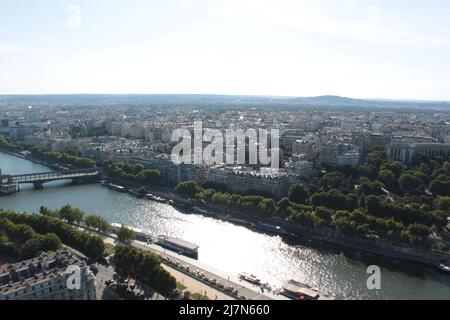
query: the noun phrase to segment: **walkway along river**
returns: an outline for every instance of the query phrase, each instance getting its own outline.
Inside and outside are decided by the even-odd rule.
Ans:
[[[24,185],[21,192],[7,197],[0,197],[0,208],[30,212],[38,212],[40,206],[44,205],[52,209],[59,208],[66,204],[78,207],[89,213],[97,213],[111,222],[123,223],[144,229],[156,235],[162,234],[176,237],[199,244],[199,261],[230,274],[236,275],[240,272],[252,273],[275,287],[280,287],[285,280],[294,279],[307,283],[340,299],[450,299],[450,277],[440,273],[434,269],[350,251],[342,252],[344,249],[307,240],[300,242],[260,233],[230,223],[199,215],[185,215],[169,205],[136,198],[130,195],[116,192],[103,187],[98,184],[84,185],[73,185],[69,182],[60,181],[47,183],[42,190],[34,190],[32,185]],[[3,173],[12,174],[47,172],[50,168],[0,152],[0,167]],[[368,290],[366,284],[368,275],[366,271],[367,267],[374,264],[380,265],[382,271],[381,290]]]

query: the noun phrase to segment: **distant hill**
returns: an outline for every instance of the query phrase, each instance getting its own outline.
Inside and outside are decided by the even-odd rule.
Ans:
[[[71,94],[69,95],[0,95],[0,106],[25,106],[29,105],[40,106],[67,106],[106,105],[117,106],[121,105],[136,106],[166,106],[211,107],[222,108],[241,107],[290,108],[358,108],[385,108],[390,109],[403,108],[450,111],[450,102],[422,101],[391,100],[373,99],[356,99],[330,95],[311,97],[254,96],[232,95],[174,94],[127,94],[123,95],[109,94]]]

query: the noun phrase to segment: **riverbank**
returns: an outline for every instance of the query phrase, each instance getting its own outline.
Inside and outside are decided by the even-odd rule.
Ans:
[[[293,222],[277,218],[257,218],[239,213],[210,203],[205,203],[193,200],[188,200],[176,194],[171,188],[160,186],[146,186],[147,192],[172,200],[179,211],[186,213],[200,214],[206,216],[214,217],[214,218],[249,227],[254,223],[263,222],[279,226],[288,232],[298,237],[303,237],[316,240],[350,249],[400,260],[418,263],[436,268],[442,263],[448,263],[450,260],[450,254],[442,252],[427,251],[425,250],[392,243],[382,240],[373,238],[369,239],[353,238],[337,234],[333,229],[317,229],[307,228]],[[63,168],[57,164],[45,162],[35,158],[31,153],[25,154],[2,150],[7,154],[27,160],[38,164],[47,166],[55,170],[60,170]],[[140,185],[119,179],[115,179],[110,180],[130,188],[138,189]]]
[[[446,263],[450,262],[450,253],[431,251],[388,242],[380,239],[373,238],[367,239],[353,238],[342,235],[331,229],[315,229],[304,227],[297,223],[279,218],[257,218],[241,214],[231,210],[209,203],[192,200],[188,200],[178,195],[171,189],[159,186],[146,187],[146,191],[161,197],[172,200],[177,204],[182,204],[180,211],[186,213],[192,213],[199,214],[250,227],[254,223],[262,222],[271,224],[282,227],[286,231],[298,237],[304,237],[347,248],[385,257],[416,263],[436,268],[442,263]],[[114,181],[124,184],[128,187],[132,188],[138,186],[119,180]]]
[[[40,165],[46,166],[58,171],[62,171],[74,169],[81,169],[92,168],[96,166],[88,167],[69,164],[70,165],[59,163],[56,161],[47,161],[35,156],[32,151],[25,149],[21,149],[17,148],[17,150],[11,150],[0,146],[0,153],[5,153],[22,159],[27,160]],[[92,160],[94,164],[95,164],[95,160]]]
[[[98,214],[110,223],[119,223],[142,229],[152,234],[168,235],[200,245],[198,262],[235,277],[242,272],[252,273],[275,288],[279,288],[287,281],[293,279],[325,291],[337,299],[447,299],[450,295],[450,277],[433,268],[414,263],[373,255],[305,237],[279,237],[221,219],[219,214],[205,215],[193,210],[179,210],[173,206],[131,196],[125,193],[119,193],[96,184],[78,186],[63,181],[51,183],[42,190],[34,190],[29,186],[24,186],[22,192],[6,197],[0,198],[0,208],[25,212],[38,212],[42,204],[50,209],[58,209],[68,204],[80,208],[86,212]],[[32,162],[5,154],[0,154],[0,166],[5,173],[17,174],[52,171]],[[367,280],[367,268],[370,264],[380,266],[382,273],[382,290],[368,290],[365,285]],[[160,187],[148,191],[155,194],[152,190],[168,190]]]
[[[267,291],[263,293],[260,288],[246,283],[234,276],[215,269],[187,256],[181,255],[166,249],[156,244],[150,244],[134,240],[131,244],[135,249],[151,252],[159,256],[161,263],[177,280],[179,282],[187,286],[191,293],[195,293],[199,291],[200,294],[205,295],[211,300],[217,299],[222,300],[290,300],[282,296],[277,295]],[[81,225],[73,225],[79,229],[101,236],[106,244],[116,246],[116,235],[104,233]],[[238,294],[233,294],[226,290],[232,288],[236,290]],[[216,282],[209,282],[214,278]]]
[[[37,158],[33,156],[32,155],[30,151],[25,150],[21,152],[16,152],[8,150],[2,149],[0,147],[0,153],[4,153],[26,160],[33,162],[33,163],[41,165],[46,166],[54,170],[67,170],[68,168],[58,164],[45,161]]]

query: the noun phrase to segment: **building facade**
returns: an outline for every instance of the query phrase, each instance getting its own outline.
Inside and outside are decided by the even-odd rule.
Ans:
[[[284,197],[287,193],[292,182],[292,179],[284,172],[279,171],[279,172],[272,174],[264,174],[264,173],[241,167],[235,167],[218,166],[209,168],[208,173],[207,182],[218,185],[225,186],[229,192],[243,194],[265,194],[270,195],[277,199]]]
[[[388,160],[394,160],[402,162],[406,164],[410,164],[414,161],[415,157],[420,155],[424,155],[430,158],[434,158],[440,155],[446,158],[450,157],[450,143],[419,143],[397,142],[393,142],[386,146],[386,152]]]
[[[68,251],[59,251],[52,253],[43,253],[38,257],[11,264],[5,264],[0,266],[0,300],[96,300],[96,289],[95,278],[92,272],[87,265],[79,260]],[[79,288],[69,286],[70,278],[74,273],[71,268],[78,268],[79,272]]]

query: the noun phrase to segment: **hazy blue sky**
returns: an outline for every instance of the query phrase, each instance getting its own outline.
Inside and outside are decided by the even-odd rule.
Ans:
[[[450,1],[443,0],[230,0],[0,0],[0,93],[204,93],[282,95],[305,96],[332,94],[355,97],[450,100]]]

